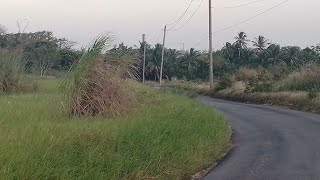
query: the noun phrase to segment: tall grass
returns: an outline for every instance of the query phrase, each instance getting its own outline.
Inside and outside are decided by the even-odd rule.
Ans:
[[[320,91],[320,66],[315,64],[310,65],[302,67],[299,71],[297,71],[292,73],[287,77],[283,80],[278,83],[278,90],[281,91],[311,91],[315,90]]]
[[[235,75],[235,79],[238,81],[240,81],[247,82],[252,81],[256,79],[258,75],[258,71],[254,69],[243,67],[242,68],[241,67]]]
[[[1,51],[0,49],[0,93],[9,93],[22,92],[26,92],[35,91],[38,87],[36,83],[27,78],[24,72],[24,64],[22,61],[22,55],[20,52],[16,51],[6,50],[2,49]]]
[[[69,107],[71,115],[81,116],[84,115],[88,115],[92,116],[101,115],[114,116],[128,110],[134,102],[134,97],[133,92],[127,85],[125,79],[121,79],[121,72],[118,66],[112,66],[108,61],[108,59],[104,59],[103,51],[107,45],[109,45],[111,38],[108,36],[102,36],[97,38],[80,59],[78,64],[72,69],[62,83],[61,86],[65,93],[68,107]]]
[[[47,88],[41,88],[41,92],[33,94],[11,95],[0,98],[0,173],[1,179],[143,179],[182,179],[190,176],[220,158],[223,153],[229,149],[229,126],[217,112],[186,97],[163,93],[141,86],[136,85],[137,93],[142,105],[137,109],[126,115],[115,118],[92,117],[72,118],[71,122],[62,111],[60,92],[54,89],[56,81],[47,80],[41,83]]]

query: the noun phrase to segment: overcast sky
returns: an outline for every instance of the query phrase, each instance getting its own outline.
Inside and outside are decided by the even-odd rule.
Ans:
[[[118,42],[123,42],[129,45],[137,45],[141,39],[141,34],[146,32],[149,43],[161,42],[161,30],[164,25],[175,21],[181,15],[188,5],[191,0],[0,0],[0,24],[5,25],[10,32],[17,32],[16,21],[20,19],[28,19],[29,25],[26,31],[30,31],[49,30],[54,32],[56,36],[64,37],[77,42],[82,46],[89,42],[98,35],[105,32],[112,32]],[[250,21],[214,35],[214,49],[220,48],[228,41],[233,42],[237,32],[243,31],[247,33],[249,38],[252,39],[259,35],[263,35],[272,42],[284,45],[298,45],[302,47],[314,45],[320,42],[320,0],[291,0],[279,7]],[[285,0],[266,0],[246,6],[238,8],[224,8],[222,7],[236,6],[255,1],[256,0],[213,0],[214,8],[214,30],[218,30],[233,25],[258,14],[278,4]],[[178,31],[172,32],[168,32],[167,47],[182,49],[182,42],[187,49],[198,44],[197,49],[207,49],[207,41],[206,36],[208,32],[208,0],[204,0],[202,5],[194,17],[185,27]],[[202,0],[195,0],[186,16],[177,27],[184,24],[193,13]]]

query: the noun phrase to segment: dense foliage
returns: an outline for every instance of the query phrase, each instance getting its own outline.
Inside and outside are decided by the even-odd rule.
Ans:
[[[81,56],[81,52],[76,50],[72,49],[74,43],[64,38],[58,38],[54,36],[52,32],[46,31],[42,31],[31,33],[12,33],[8,34],[3,31],[0,34],[0,49],[4,50],[18,51],[22,52],[22,56],[23,56],[21,64],[24,64],[26,70],[30,73],[30,72],[38,74],[42,76],[47,75],[48,72],[57,71],[62,71],[69,70],[73,63]]]
[[[274,79],[280,79],[308,64],[320,63],[320,45],[309,47],[302,49],[296,46],[288,46],[282,47],[279,45],[271,43],[263,36],[259,36],[253,41],[248,40],[247,36],[244,32],[240,32],[235,38],[235,42],[231,43],[227,42],[223,48],[214,52],[214,75],[220,78],[234,73],[243,67],[258,69],[264,69],[271,73]],[[201,80],[203,81],[208,79],[209,69],[208,53],[195,50],[192,48],[188,51],[179,51],[175,49],[165,49],[164,64],[164,78],[171,80],[174,78],[188,80]],[[147,43],[146,52],[146,79],[157,81],[160,73],[162,45],[158,44],[153,47]],[[139,48],[134,49],[121,44],[109,51],[118,54],[128,54],[128,52],[137,56],[140,61],[136,64],[136,69],[138,69],[142,78],[142,66],[143,44],[142,42]]]
[[[227,42],[223,48],[214,52],[214,73],[215,77],[221,78],[235,73],[243,67],[257,69],[263,69],[271,73],[274,79],[280,80],[289,74],[309,64],[320,64],[320,45],[309,47],[303,49],[297,46],[288,46],[282,47],[277,44],[271,43],[268,39],[263,36],[259,36],[253,40],[249,40],[246,32],[240,32],[234,38],[234,42]],[[27,72],[32,73],[36,73],[42,76],[49,72],[60,71],[67,71],[81,56],[83,52],[72,48],[75,43],[63,38],[58,38],[54,36],[52,32],[44,31],[29,33],[7,33],[5,28],[1,26],[0,37],[0,49],[18,49],[23,52],[23,59]],[[182,51],[166,48],[165,51],[164,61],[163,78],[170,80],[175,79],[198,81],[204,81],[208,80],[209,68],[208,52],[204,51],[198,51],[192,48],[187,51]],[[128,47],[122,43],[114,47],[106,52],[107,58],[116,62],[126,63],[135,71],[130,71],[134,77],[142,78],[143,56],[144,43],[140,43],[140,47]],[[158,81],[160,73],[162,50],[162,45],[158,44],[154,46],[145,43],[146,49],[146,76],[147,80]]]

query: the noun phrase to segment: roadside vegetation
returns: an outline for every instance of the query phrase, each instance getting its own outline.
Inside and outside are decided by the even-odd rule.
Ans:
[[[294,46],[284,47],[269,42],[269,40],[262,36],[257,37],[254,41],[250,41],[244,32],[240,32],[235,38],[235,43],[226,43],[225,47],[218,51],[214,52],[215,67],[215,88],[211,92],[207,80],[193,79],[180,79],[176,81],[168,81],[167,86],[174,87],[195,92],[200,94],[237,101],[264,104],[278,105],[300,110],[316,112],[320,113],[320,97],[319,99],[320,85],[319,77],[320,69],[320,44],[302,49]],[[209,70],[206,67],[205,71]]]
[[[144,42],[138,47],[129,47],[122,43],[111,47],[109,37],[99,37],[88,49],[74,49],[75,43],[64,38],[55,37],[52,32],[45,31],[25,33],[9,33],[2,29],[0,36],[0,160],[0,174],[5,179],[166,179],[184,179],[209,166],[223,156],[230,148],[230,128],[221,115],[210,108],[200,104],[191,98],[199,94],[245,102],[272,104],[320,113],[320,45],[303,48],[292,46],[281,46],[270,42],[266,37],[260,35],[251,42],[245,32],[240,32],[235,38],[234,42],[227,42],[223,48],[214,52],[215,89],[211,91],[208,84],[209,64],[207,52],[193,49],[182,51],[174,49],[165,49],[163,77],[167,86],[175,88],[169,90],[164,88],[159,91],[140,84],[142,75]],[[162,47],[159,43],[154,46],[146,44],[146,80],[152,84],[159,82]]]
[[[37,83],[26,76],[24,69],[24,67],[22,62],[21,53],[19,52],[8,50],[0,49],[0,93],[8,93],[27,92],[37,91],[38,87]]]
[[[110,40],[109,36],[102,36],[95,41],[85,50],[78,51],[71,48],[67,40],[54,37],[49,31],[32,33],[12,34],[2,33],[0,37],[0,115],[0,174],[2,179],[186,179],[205,169],[221,159],[230,148],[231,144],[230,140],[231,132],[229,125],[219,113],[189,97],[181,91],[167,92],[156,90],[139,83],[139,67],[140,57],[135,53],[125,48],[107,50]]]
[[[0,174],[3,179],[124,179],[181,179],[190,177],[197,172],[209,166],[214,162],[220,159],[225,152],[230,149],[230,130],[228,125],[220,114],[188,97],[166,93],[160,93],[156,90],[134,83],[139,102],[137,106],[128,113],[113,118],[97,117],[70,117],[61,104],[63,97],[57,88],[59,80],[47,79],[39,82],[47,87],[36,93],[7,95],[0,98],[0,163]]]

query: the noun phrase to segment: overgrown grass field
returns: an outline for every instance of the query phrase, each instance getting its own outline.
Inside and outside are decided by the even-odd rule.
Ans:
[[[211,108],[201,104],[187,97],[165,93],[161,93],[152,89],[138,85],[139,105],[127,115],[111,119],[97,117],[93,118],[69,118],[62,102],[62,97],[57,88],[58,80],[54,79],[39,80],[40,92],[26,94],[0,95],[0,179],[152,179],[180,179],[187,178],[220,158],[230,147],[230,131],[229,126],[220,115]]]

